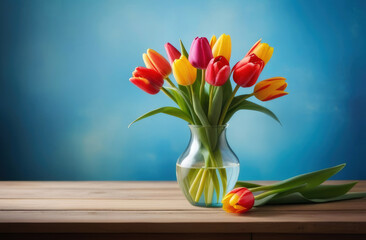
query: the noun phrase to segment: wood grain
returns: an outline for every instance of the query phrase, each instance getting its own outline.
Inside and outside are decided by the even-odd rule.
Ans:
[[[0,235],[0,239],[16,237],[14,234],[42,239],[50,238],[60,239],[51,234],[66,234],[75,233],[80,239],[103,239],[96,236],[92,238],[88,234],[108,234],[105,239],[123,239],[127,236],[131,239],[146,238],[147,234],[156,234],[149,239],[167,239],[175,233],[179,233],[179,239],[205,239],[207,235],[214,239],[222,234],[232,234],[220,239],[233,239],[239,235],[244,239],[296,239],[306,238],[295,238],[296,234],[314,234],[309,238],[314,240],[327,234],[346,234],[358,240],[360,236],[366,238],[366,199],[360,199],[320,204],[277,205],[260,207],[241,215],[229,214],[218,208],[203,208],[191,206],[185,199],[176,182],[18,182],[0,182]],[[352,191],[366,191],[366,181],[360,181]],[[326,184],[333,184],[346,183],[351,181],[330,181]],[[259,184],[269,184],[263,181]]]

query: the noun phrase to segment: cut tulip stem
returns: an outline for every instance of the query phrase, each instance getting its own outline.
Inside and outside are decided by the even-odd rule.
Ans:
[[[231,95],[229,99],[226,103],[224,107],[219,121],[219,125],[222,125],[225,118],[227,112],[235,95],[239,89],[240,87],[240,85],[236,85],[236,86]]]
[[[193,200],[197,199],[196,198],[197,191],[198,189],[202,174],[203,174],[204,169],[202,167],[198,172],[190,187],[189,192]]]
[[[203,192],[203,191],[206,181],[207,174],[208,170],[206,169],[204,169],[202,175],[200,182],[195,198],[195,202],[198,202],[200,199]]]
[[[264,192],[255,196],[255,200],[259,200],[271,195],[282,192],[292,189],[294,187],[289,187],[287,188],[281,188],[273,190],[270,190],[266,192]]]
[[[266,185],[262,186],[253,188],[249,188],[250,191],[252,192],[256,192],[260,191],[269,190],[271,185]]]

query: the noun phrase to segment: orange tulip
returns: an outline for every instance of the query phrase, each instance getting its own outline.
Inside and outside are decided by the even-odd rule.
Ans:
[[[245,212],[249,210],[253,207],[255,201],[253,193],[249,190],[247,188],[241,187],[242,188],[238,188],[234,189],[227,194],[226,195],[222,200],[223,208],[226,212],[233,213],[241,213]]]
[[[143,59],[145,64],[147,68],[155,70],[163,76],[163,78],[167,78],[171,73],[172,71],[171,67],[169,63],[164,57],[154,50],[152,49],[148,49],[147,52],[147,54],[144,53],[143,55]]]
[[[287,83],[285,81],[286,79],[282,77],[275,77],[273,78],[267,79],[257,83],[254,89],[254,94],[256,98],[262,101],[266,101],[274,99],[288,94],[288,92],[283,91],[287,88]]]

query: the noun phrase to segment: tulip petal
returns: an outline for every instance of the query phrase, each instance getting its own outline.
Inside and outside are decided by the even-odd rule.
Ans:
[[[144,62],[147,67],[155,70],[158,72],[165,78],[169,76],[172,70],[170,65],[168,61],[161,55],[159,53],[152,49],[148,49],[147,52],[147,57],[144,53],[143,58]]]
[[[213,57],[212,53],[211,48],[207,39],[208,38],[202,37],[196,37],[193,41],[191,45],[188,61],[196,68],[201,69],[206,69],[209,62]]]
[[[226,82],[230,75],[230,68],[229,66],[225,66],[221,68],[218,72],[215,79],[215,86],[222,86]]]
[[[164,81],[161,75],[161,74],[152,69],[141,67],[137,67],[133,73],[133,77],[139,77],[148,79],[150,82],[150,83],[154,84],[159,88],[163,87]]]
[[[215,35],[213,35],[210,40],[210,44],[211,50],[215,44],[217,40]]]
[[[172,44],[168,43],[167,42],[164,46],[166,50],[166,52],[168,56],[168,58],[170,62],[171,65],[174,61],[175,60],[180,58],[181,54]]]
[[[250,55],[256,47],[260,44],[262,39],[259,39],[252,47],[247,53],[246,56]]]
[[[150,69],[153,69],[157,71],[157,70],[154,65],[154,63],[153,65],[147,54],[144,53],[143,56],[143,60],[145,64],[146,67]]]
[[[187,58],[183,55],[181,55],[181,57],[173,62],[173,73],[175,78],[178,83],[178,84],[186,86],[194,83],[196,79],[197,70],[190,63]]]
[[[288,94],[289,93],[283,91],[287,88],[287,84],[285,81],[286,79],[282,77],[275,77],[273,78],[267,79],[260,82],[255,86],[254,90],[254,94],[256,98],[262,101],[268,101]]]
[[[222,34],[216,42],[212,49],[213,57],[222,56],[223,56],[229,61],[230,61],[231,53],[231,39],[230,35]]]
[[[148,81],[147,79],[138,77],[134,77],[129,79],[131,82],[144,91],[148,93],[153,95],[158,93],[161,90],[155,86]]]
[[[268,96],[266,99],[262,100],[263,101],[267,101],[272,100],[279,97],[286,95],[288,95],[288,92],[284,92],[280,93]]]

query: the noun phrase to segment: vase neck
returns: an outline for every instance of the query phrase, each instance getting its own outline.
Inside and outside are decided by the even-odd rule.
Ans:
[[[224,145],[227,145],[226,133],[227,125],[217,126],[207,126],[189,125],[191,133],[191,139],[190,144],[193,145],[199,145],[208,149],[208,150],[215,151],[216,148],[221,147]]]

